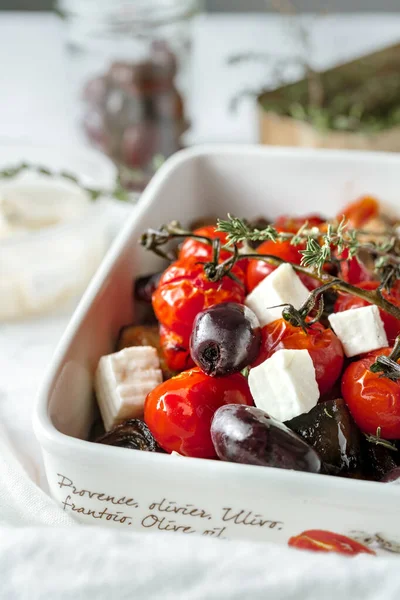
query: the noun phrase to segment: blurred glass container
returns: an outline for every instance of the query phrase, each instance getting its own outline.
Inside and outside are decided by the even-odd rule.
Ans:
[[[90,142],[111,157],[120,168],[122,183],[133,189],[143,188],[161,162],[182,147],[182,136],[189,126],[191,48],[193,16],[199,11],[199,0],[58,0],[58,8],[67,21],[67,42],[70,53],[74,83],[80,102],[80,117],[83,128]]]

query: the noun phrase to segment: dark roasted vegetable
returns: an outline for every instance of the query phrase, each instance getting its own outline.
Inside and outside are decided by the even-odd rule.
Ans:
[[[395,468],[391,470],[385,474],[381,481],[385,483],[392,483],[396,482],[398,486],[398,484],[400,480],[400,467],[395,467]]]
[[[355,470],[359,467],[361,435],[342,398],[329,401],[320,403],[307,413],[294,418],[286,422],[287,426],[300,436],[317,451],[323,462],[326,471],[332,474],[338,474]]]
[[[158,351],[159,347],[159,329],[157,325],[146,326],[140,325],[131,325],[122,328],[118,338],[116,351],[119,351],[125,348],[135,346],[150,346],[155,347]]]
[[[246,223],[253,229],[256,229],[261,230],[265,229],[267,226],[271,224],[271,221],[270,221],[265,218],[261,216],[258,217]],[[249,246],[254,249],[256,249],[263,242],[257,241],[249,241]]]
[[[162,274],[162,272],[153,274],[137,278],[134,284],[134,295],[135,299],[147,303],[151,303],[152,295],[157,287]]]
[[[117,426],[95,441],[98,443],[138,450],[153,452],[163,452],[161,448],[158,445],[146,424],[142,421],[138,419],[130,419]]]
[[[388,473],[397,467],[396,461],[398,452],[391,450],[380,444],[363,440],[362,449],[362,471],[364,476],[369,479],[380,481]]]
[[[197,229],[212,225],[216,225],[217,220],[217,216],[210,215],[208,216],[202,217],[194,220],[190,222],[188,229],[191,231],[195,231]]]

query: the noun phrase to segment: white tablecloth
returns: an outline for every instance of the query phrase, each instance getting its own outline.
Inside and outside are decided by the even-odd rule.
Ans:
[[[311,598],[374,599],[391,600],[399,597],[398,563],[362,557],[349,561],[337,556],[321,557],[271,547],[184,540],[134,536],[79,527],[67,530],[35,528],[7,529],[4,506],[12,502],[12,496],[5,489],[0,496],[0,596],[6,598],[50,598],[165,598],[292,598],[298,600]],[[52,15],[0,13],[0,143],[11,140],[41,143],[74,143],[82,139],[72,119],[74,101],[69,91],[66,73],[66,60],[62,44],[62,22]],[[254,87],[268,79],[263,67],[255,65],[226,68],[226,58],[233,53],[251,50],[288,53],[293,50],[289,37],[282,38],[282,20],[272,16],[214,16],[200,18],[196,31],[193,141],[256,141],[256,125],[254,108],[251,102],[244,103],[237,114],[228,113],[229,99],[243,88]],[[68,314],[0,326],[0,418],[32,478],[41,482],[38,448],[31,430],[31,405],[39,382],[68,319]],[[311,25],[313,54],[316,66],[326,66],[385,44],[400,41],[400,15],[380,16],[330,16]]]

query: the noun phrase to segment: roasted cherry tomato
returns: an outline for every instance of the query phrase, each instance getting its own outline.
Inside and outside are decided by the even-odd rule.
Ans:
[[[190,260],[194,258],[200,261],[206,262],[212,260],[212,247],[206,243],[196,239],[191,238],[187,238],[182,245],[179,253],[178,260],[186,259]],[[214,239],[219,238],[221,241],[221,246],[227,243],[227,236],[225,233],[217,231],[215,225],[209,225],[196,229],[193,233],[197,235],[202,235]],[[244,259],[237,262],[237,265],[245,272],[247,271],[248,259]],[[226,260],[233,254],[225,250],[221,250],[220,255],[220,260]]]
[[[197,239],[191,238],[187,238],[181,246],[178,259],[180,260],[185,259],[190,259],[194,257],[202,261],[210,261],[212,258],[212,249],[210,245]],[[221,246],[227,243],[227,236],[225,233],[216,231],[216,228],[213,224],[196,229],[193,233],[200,236],[204,236],[214,239],[220,238],[221,242]],[[221,251],[221,259],[224,260],[232,254],[225,251]]]
[[[185,456],[204,458],[216,458],[217,456],[212,442],[210,428],[213,415],[219,407],[229,404],[235,404],[254,405],[246,378],[238,373],[218,378],[207,376],[197,367],[180,374],[156,387],[146,398],[144,410],[144,419],[154,437],[161,447],[168,452],[175,451]]]
[[[171,371],[179,372],[190,368],[195,365],[191,357],[189,347],[190,336],[180,334],[160,324],[160,344],[163,351],[166,363]]]
[[[379,214],[379,203],[377,199],[368,196],[364,196],[359,199],[347,205],[337,216],[337,220],[341,220],[344,216],[350,227],[355,228],[359,228],[366,224],[370,220],[377,217]]]
[[[289,241],[265,241],[257,248],[257,252],[261,254],[267,254],[281,258],[285,261],[300,265],[302,256],[299,250],[304,249],[304,245],[292,246]],[[264,278],[275,270],[278,267],[262,260],[250,259],[248,264],[246,280],[248,292],[251,292]],[[308,289],[313,289],[319,285],[318,281],[303,274],[298,275]]]
[[[346,369],[342,378],[342,395],[358,427],[365,433],[375,435],[379,427],[383,439],[400,439],[400,381],[393,381],[379,373],[370,372],[370,367],[375,361],[377,356],[382,355],[389,356],[390,348],[384,348],[370,353],[358,361],[351,363]]]
[[[345,281],[354,285],[355,285],[372,280],[372,274],[356,257],[348,258],[349,252],[347,248],[340,254],[336,257],[341,260],[341,278]]]
[[[306,334],[302,328],[291,325],[283,319],[279,319],[262,328],[262,342],[260,354],[254,366],[259,364],[268,358],[275,352],[282,349],[304,349],[308,350],[316,372],[316,378],[319,388],[320,394],[323,395],[331,389],[340,375],[343,367],[343,351],[341,343],[332,330],[324,328],[320,323],[316,323],[309,327]]]
[[[165,355],[167,364],[170,369],[175,370],[177,365],[186,360],[184,356],[189,356],[189,341],[194,320],[199,312],[216,304],[224,302],[232,302],[243,303],[245,295],[244,286],[227,276],[217,282],[209,281],[201,264],[195,259],[176,261],[163,273],[156,291],[153,293],[152,300],[154,311],[159,322],[165,329],[161,331],[161,342]],[[240,281],[244,281],[244,275],[240,267],[236,266],[232,271]],[[175,345],[179,347],[180,356],[174,356],[173,349]]]
[[[288,546],[309,550],[323,552],[334,552],[347,555],[356,555],[360,553],[365,553],[375,555],[375,552],[364,545],[346,536],[328,531],[320,530],[309,530],[290,538],[288,542]]]
[[[368,306],[370,304],[361,298],[348,294],[344,294],[340,293],[336,301],[334,308],[334,312],[341,312],[347,310]],[[389,344],[393,344],[396,338],[400,333],[400,321],[390,314],[379,308],[380,315],[383,322],[386,334],[388,338]],[[400,308],[400,286],[396,285],[390,293],[383,291],[383,296],[388,300]],[[380,283],[376,281],[366,281],[366,282],[358,284],[358,287],[367,290],[376,290]]]
[[[286,215],[283,215],[277,218],[274,224],[275,229],[280,232],[296,233],[307,221],[307,228],[318,227],[326,221],[320,215],[316,214],[311,214],[300,217],[294,217]]]

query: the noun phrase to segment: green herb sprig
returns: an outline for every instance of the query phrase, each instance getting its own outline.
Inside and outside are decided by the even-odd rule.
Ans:
[[[315,270],[320,276],[325,264],[332,261],[332,253],[335,249],[339,256],[347,249],[346,259],[356,257],[363,250],[378,257],[375,263],[376,270],[384,276],[386,283],[400,277],[400,258],[396,244],[396,238],[391,231],[384,233],[382,241],[377,244],[371,242],[365,243],[361,241],[366,231],[349,228],[344,217],[339,223],[329,223],[326,232],[321,232],[316,226],[309,229],[306,222],[295,234],[287,232],[279,232],[270,224],[264,230],[252,229],[244,220],[228,214],[228,220],[217,220],[217,230],[223,232],[227,235],[228,242],[227,247],[245,242],[270,240],[274,242],[288,240],[294,245],[306,244],[306,248],[298,251],[302,254],[301,266]]]
[[[0,170],[0,179],[12,179],[24,172],[28,171],[54,178],[61,178],[74,183],[87,193],[92,201],[96,200],[100,197],[111,197],[121,201],[128,202],[130,199],[130,194],[121,184],[119,178],[117,180],[115,186],[112,190],[107,190],[85,186],[76,175],[64,170],[55,171],[41,165],[37,165],[25,162],[22,162],[17,165],[13,165]]]
[[[251,229],[243,220],[229,216],[227,221],[218,221],[218,229],[228,234],[229,243],[221,247],[219,241],[206,236],[198,236],[183,228],[178,222],[174,221],[167,225],[162,226],[159,230],[150,229],[142,235],[140,242],[142,246],[164,258],[171,260],[176,259],[176,254],[162,248],[174,239],[194,238],[199,239],[213,248],[212,260],[203,264],[205,272],[209,280],[216,282],[226,276],[234,277],[232,269],[238,260],[247,259],[261,260],[276,266],[288,262],[279,257],[269,254],[239,250],[238,243],[250,240],[269,239],[292,239],[308,241],[309,237],[314,236],[316,242],[322,236],[317,228],[299,230],[296,234],[285,232],[278,232],[269,226],[262,230]],[[400,308],[385,298],[380,287],[376,290],[369,290],[358,287],[320,270],[307,268],[303,265],[292,264],[293,269],[297,272],[302,273],[319,281],[321,285],[310,293],[309,297],[300,309],[302,318],[305,319],[315,308],[322,293],[330,289],[337,292],[349,293],[377,306],[400,320]],[[328,233],[329,243],[336,242],[336,246],[341,248],[348,247],[350,252],[350,244],[354,244],[353,234],[348,234],[344,237],[343,227],[339,223],[334,234],[333,229]],[[220,249],[231,252],[231,256],[225,260],[220,260]],[[314,261],[317,265],[321,261],[319,249],[315,246],[316,257]],[[371,244],[364,245],[360,243],[357,248],[367,247],[371,251]],[[400,257],[393,254],[393,260],[400,264]],[[297,317],[292,310],[291,316],[295,321]],[[321,306],[319,302],[317,312]]]
[[[392,451],[398,451],[398,448],[393,444],[387,440],[382,438],[381,435],[381,427],[377,427],[376,433],[375,435],[371,434],[364,434],[368,442],[373,443],[376,445],[380,445]]]

